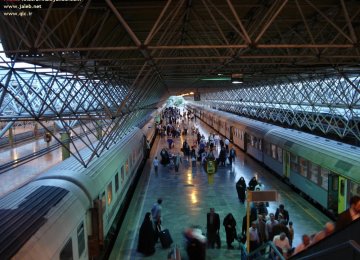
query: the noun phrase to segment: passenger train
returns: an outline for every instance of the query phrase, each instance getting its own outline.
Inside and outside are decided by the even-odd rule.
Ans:
[[[339,142],[291,129],[287,129],[251,119],[209,108],[189,104],[188,109],[193,111],[195,115],[222,135],[227,138],[246,153],[265,165],[276,174],[322,207],[334,217],[345,210],[348,206],[349,199],[352,195],[360,195],[360,148]]]
[[[150,122],[146,122],[142,128],[133,128],[122,138],[100,157],[93,160],[86,169],[76,159],[70,157],[52,168],[47,172],[24,186],[0,199],[0,225],[2,234],[0,238],[0,259],[89,259],[93,259],[103,253],[118,226],[120,215],[124,213],[136,183],[146,159],[146,140],[154,140],[155,136],[154,118]],[[84,158],[88,157],[92,154],[89,149],[84,149],[80,152]]]

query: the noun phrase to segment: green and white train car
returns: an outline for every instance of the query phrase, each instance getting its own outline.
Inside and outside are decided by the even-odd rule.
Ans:
[[[346,209],[350,197],[354,195],[359,195],[360,191],[360,148],[346,144],[298,131],[277,127],[267,133],[265,137],[265,164],[279,174],[287,178],[290,182],[293,185],[331,212],[335,213],[340,213]]]

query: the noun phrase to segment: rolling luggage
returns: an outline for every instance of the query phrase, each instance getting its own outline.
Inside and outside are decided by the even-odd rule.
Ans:
[[[159,232],[159,236],[161,244],[163,248],[169,248],[173,242],[173,241],[171,237],[170,233],[168,229],[164,229]]]

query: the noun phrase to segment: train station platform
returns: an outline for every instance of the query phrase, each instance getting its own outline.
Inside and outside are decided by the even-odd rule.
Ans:
[[[241,204],[237,196],[235,185],[238,179],[243,175],[247,184],[252,177],[256,176],[263,185],[265,190],[277,190],[279,194],[279,202],[269,202],[268,213],[274,213],[279,204],[284,204],[290,215],[290,219],[294,224],[294,236],[293,247],[300,243],[302,234],[313,234],[322,229],[325,223],[330,220],[326,216],[261,165],[236,147],[236,162],[231,166],[218,167],[218,171],[211,175],[207,174],[198,161],[196,167],[192,167],[191,163],[183,159],[178,172],[168,166],[159,166],[158,174],[154,172],[152,161],[156,155],[160,160],[160,151],[168,146],[165,138],[157,137],[143,173],[141,177],[109,259],[132,259],[144,259],[143,255],[137,252],[139,230],[146,212],[150,212],[153,204],[162,197],[162,229],[169,229],[174,242],[171,248],[176,245],[180,248],[181,259],[188,259],[185,249],[185,240],[183,234],[184,230],[193,225],[200,226],[204,235],[206,231],[206,216],[210,208],[215,208],[215,212],[220,215],[221,226],[220,231],[221,249],[206,249],[206,259],[240,259],[239,242],[233,241],[234,249],[227,249],[225,229],[222,224],[224,218],[228,213],[232,213],[237,223],[236,227],[237,233],[241,233],[242,221],[246,211],[246,204]],[[163,249],[160,243],[156,243],[156,253],[150,256],[145,259],[167,259],[170,249]],[[186,138],[190,145],[196,137],[191,135],[175,138],[175,147],[171,149],[171,153],[178,153],[183,142]],[[212,129],[197,121],[196,123],[201,133],[207,138]]]
[[[61,146],[48,153],[36,157],[35,154],[42,150],[47,149],[47,147],[56,145],[57,142],[53,137],[51,142],[47,143],[42,138],[35,140],[15,145],[14,147],[9,147],[0,149],[0,166],[15,161],[20,161],[22,158],[34,156],[33,158],[25,163],[12,168],[4,172],[0,173],[0,197],[1,197],[14,190],[22,186],[43,173],[58,163],[62,161],[62,150]],[[75,140],[74,143],[79,151],[87,145],[80,140]],[[70,144],[70,151],[75,152],[74,146]],[[95,141],[95,137],[90,137],[90,141]]]

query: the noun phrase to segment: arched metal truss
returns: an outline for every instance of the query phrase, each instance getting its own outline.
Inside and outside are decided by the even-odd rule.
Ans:
[[[304,78],[300,75],[282,78],[284,80],[271,81],[248,88],[240,89],[232,89],[225,91],[208,93],[204,93],[201,97],[201,102],[206,105],[248,117],[250,117],[265,121],[278,123],[285,126],[311,130],[311,132],[320,132],[327,136],[331,135],[335,135],[340,139],[360,146],[360,75],[347,76],[339,71],[337,77],[322,77],[317,76]]]
[[[53,135],[53,137],[67,149],[67,147],[45,122],[54,121],[57,127],[57,131],[65,131],[74,136],[69,140],[75,150],[68,150],[74,157],[86,167],[94,157],[98,156],[116,142],[131,128],[142,124],[156,107],[159,97],[163,91],[162,85],[157,78],[149,73],[138,76],[137,87],[133,87],[123,80],[112,75],[102,75],[90,74],[86,77],[68,73],[63,73],[58,70],[44,69],[34,65],[26,64],[26,68],[14,68],[16,63],[3,60],[0,67],[0,120],[5,124],[0,134],[3,135],[9,127],[20,122],[36,122]],[[92,151],[91,155],[85,158],[81,156],[74,139],[80,140]],[[86,135],[81,135],[74,128],[80,129]]]

